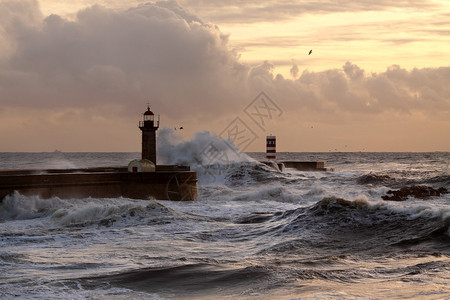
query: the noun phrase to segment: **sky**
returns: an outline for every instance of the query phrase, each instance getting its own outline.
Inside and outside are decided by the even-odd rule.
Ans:
[[[450,151],[450,1],[424,0],[355,0],[322,1],[302,0],[246,1],[188,0],[152,2],[139,0],[0,0],[0,152],[93,151],[117,152],[140,151],[141,135],[137,125],[149,102],[152,111],[160,115],[161,127],[178,128],[175,132],[188,141],[197,133],[207,131],[232,140],[244,151],[265,151],[265,135],[277,135],[277,151],[299,152],[358,151]]]

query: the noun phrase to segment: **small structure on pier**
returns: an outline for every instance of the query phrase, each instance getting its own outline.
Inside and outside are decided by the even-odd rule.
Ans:
[[[139,160],[135,159],[137,160],[132,160],[128,165],[128,172],[132,172],[134,173],[141,172],[155,172],[156,170],[156,166],[154,163],[147,159],[143,159]]]

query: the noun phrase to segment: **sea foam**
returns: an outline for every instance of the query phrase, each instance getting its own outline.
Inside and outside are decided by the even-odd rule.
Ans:
[[[241,153],[237,147],[229,140],[225,140],[214,134],[207,131],[197,132],[191,140],[185,140],[178,134],[173,129],[165,127],[160,130],[158,136],[158,162],[161,164],[190,166],[192,170],[197,172],[200,183],[224,183],[225,177],[235,166],[245,162],[257,162],[244,153]]]

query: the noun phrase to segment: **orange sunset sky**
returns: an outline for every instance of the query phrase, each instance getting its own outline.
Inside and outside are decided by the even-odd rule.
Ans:
[[[450,1],[414,0],[406,1],[338,1],[252,1],[183,0],[154,2],[134,0],[0,0],[0,152],[33,151],[140,151],[140,133],[137,124],[149,101],[155,113],[160,114],[161,126],[184,128],[176,131],[185,139],[204,130],[221,135],[238,119],[242,130],[252,133],[255,139],[244,151],[265,151],[265,135],[277,135],[277,151],[450,151]],[[265,108],[260,106],[259,117],[250,112],[258,107],[258,96],[262,91],[267,98]],[[264,125],[258,124],[264,114]]]

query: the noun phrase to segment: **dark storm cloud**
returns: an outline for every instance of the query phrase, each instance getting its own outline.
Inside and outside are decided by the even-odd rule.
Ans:
[[[1,11],[10,18],[1,19],[2,37],[15,46],[12,54],[3,60],[0,72],[0,87],[3,91],[0,102],[10,105],[43,107],[66,106],[98,106],[109,103],[126,105],[151,101],[162,106],[177,105],[173,114],[216,107],[218,101],[237,97],[228,97],[235,80],[240,80],[240,73],[246,73],[246,67],[238,63],[235,54],[227,48],[227,38],[214,26],[202,24],[199,19],[185,11],[174,2],[142,5],[125,11],[117,11],[95,6],[80,11],[73,22],[56,15],[48,16],[38,24],[26,22],[27,16],[37,14],[39,7],[35,1],[25,1],[23,6],[2,3]]]
[[[3,109],[10,107],[77,109],[95,110],[111,105],[119,108],[112,110],[115,114],[124,115],[135,112],[129,107],[142,107],[147,101],[176,118],[182,116],[209,122],[243,109],[259,92],[264,91],[279,101],[284,110],[292,112],[298,109],[309,109],[319,112],[360,112],[376,114],[385,111],[394,111],[404,114],[416,109],[428,114],[449,112],[450,91],[448,85],[450,81],[450,67],[406,70],[398,66],[389,67],[385,72],[369,74],[354,64],[346,63],[342,68],[315,72],[299,70],[295,63],[290,72],[296,80],[285,79],[280,75],[274,76],[272,62],[264,62],[257,66],[251,67],[240,62],[238,54],[228,47],[228,38],[215,26],[206,24],[174,2],[164,2],[143,5],[126,10],[113,10],[98,6],[93,6],[79,12],[73,21],[54,15],[42,18],[36,1],[10,2],[3,1],[0,8],[2,16],[0,20],[2,47],[0,65],[0,104]]]

